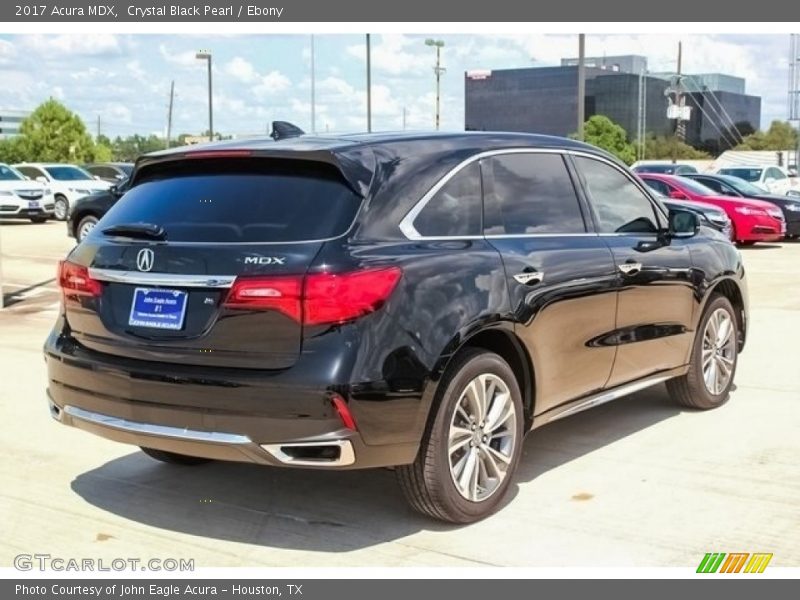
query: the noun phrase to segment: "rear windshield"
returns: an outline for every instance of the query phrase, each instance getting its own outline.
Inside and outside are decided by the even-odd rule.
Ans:
[[[737,177],[746,181],[751,182],[759,181],[763,169],[741,168],[725,168],[720,170],[719,173],[726,175]]]
[[[316,162],[240,158],[224,160],[199,159],[171,165],[154,166],[137,176],[135,184],[104,218],[100,230],[112,225],[135,223],[151,223],[164,227],[168,241],[199,242],[289,242],[313,240],[335,237],[346,232],[353,221],[360,204],[360,197],[351,190],[333,166]]]

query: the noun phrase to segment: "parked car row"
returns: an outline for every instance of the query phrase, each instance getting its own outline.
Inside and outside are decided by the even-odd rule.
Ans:
[[[739,165],[741,166],[724,167],[717,170],[713,175],[723,175],[735,177],[751,184],[761,192],[781,196],[800,196],[800,178],[794,170],[789,170],[777,165],[766,166],[762,165]],[[675,175],[689,175],[700,174],[695,166],[686,164],[657,162],[659,163],[639,163],[632,168],[635,173],[649,173]]]
[[[656,192],[672,201],[711,205],[723,210],[730,221],[729,238],[740,245],[749,245],[759,242],[776,242],[786,237],[794,239],[800,236],[800,198],[770,194],[751,184],[734,176],[694,173],[675,175],[638,171],[639,177]]]
[[[48,219],[67,220],[71,210],[80,198],[106,192],[114,185],[118,185],[129,176],[133,168],[132,163],[109,163],[88,165],[81,167],[75,165],[59,163],[26,163],[12,165],[0,164],[0,218],[13,218],[28,219],[34,222],[43,222]]]

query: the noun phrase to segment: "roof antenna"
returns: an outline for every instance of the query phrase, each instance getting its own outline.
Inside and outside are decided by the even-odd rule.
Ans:
[[[289,138],[302,136],[306,133],[303,130],[291,123],[286,121],[272,121],[272,130],[270,137],[276,141]]]

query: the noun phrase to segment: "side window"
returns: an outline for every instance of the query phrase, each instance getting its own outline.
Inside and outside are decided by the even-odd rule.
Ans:
[[[665,183],[659,180],[649,179],[643,179],[647,186],[664,196],[669,196],[670,190],[669,186]]]
[[[515,235],[545,233],[565,234],[586,232],[577,196],[562,155],[550,153],[520,153],[492,157],[483,161],[484,169],[486,216],[484,231],[485,235]]]
[[[33,167],[20,166],[16,169],[24,175],[28,177],[34,181],[37,177],[44,175],[39,170]]]
[[[482,195],[479,163],[475,162],[462,169],[443,185],[427,203],[414,220],[413,224],[418,233],[427,237],[436,237],[445,236],[452,237],[481,235],[482,219]]]
[[[630,179],[617,169],[597,160],[581,157],[574,158],[582,174],[593,207],[597,217],[601,233],[654,233],[658,231],[658,223],[651,201]]]
[[[778,180],[785,179],[786,177],[783,172],[779,169],[775,168],[770,168],[767,173],[766,178],[772,178]]]
[[[697,182],[709,188],[718,193],[725,193],[726,191],[724,184],[716,180],[712,179],[701,178],[696,180]]]

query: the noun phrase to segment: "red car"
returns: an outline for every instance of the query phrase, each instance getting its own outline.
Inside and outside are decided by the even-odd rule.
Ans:
[[[775,205],[765,201],[718,195],[715,191],[693,180],[679,176],[647,173],[639,173],[638,176],[651,188],[669,198],[711,204],[723,209],[728,215],[733,225],[732,240],[743,245],[748,245],[758,242],[774,242],[783,238],[786,231],[786,225],[781,209]]]

